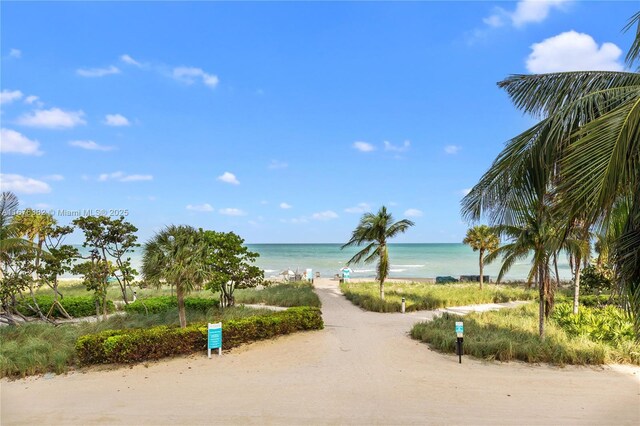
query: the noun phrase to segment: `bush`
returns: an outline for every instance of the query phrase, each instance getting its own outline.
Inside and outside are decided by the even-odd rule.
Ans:
[[[130,313],[154,314],[164,312],[177,307],[177,298],[168,296],[160,296],[143,299],[140,299],[125,306],[125,312]],[[187,297],[185,300],[185,308],[188,309],[201,312],[206,312],[210,309],[219,307],[219,301],[212,299],[193,297]]]
[[[598,294],[602,292],[607,292],[612,290],[614,283],[614,279],[615,275],[611,267],[604,265],[589,265],[581,271],[581,279],[580,284],[582,289],[586,293]]]
[[[633,342],[635,336],[632,322],[622,309],[611,305],[602,308],[594,307],[581,306],[577,315],[573,314],[572,304],[560,304],[555,307],[552,316],[553,320],[565,330],[570,336],[585,336],[594,341],[605,342],[615,345],[623,341]]]
[[[183,329],[164,326],[160,326],[147,329],[109,330],[100,333],[82,336],[78,340],[76,346],[77,357],[81,364],[119,363],[131,363],[206,350],[207,334],[207,324],[193,324]],[[259,340],[303,330],[323,329],[323,323],[320,310],[316,308],[300,307],[263,316],[250,317],[242,319],[223,321],[223,349],[229,349],[244,343]]]
[[[69,296],[58,299],[61,304],[68,314],[75,318],[82,317],[93,316],[96,314],[95,299],[93,296]],[[54,300],[53,296],[41,295],[37,295],[36,300],[43,314],[47,315],[53,304]],[[26,305],[34,303],[30,298],[26,298],[17,304],[17,310],[24,316],[34,315],[34,312]],[[56,306],[51,315],[56,318],[63,318],[62,312]],[[115,307],[112,301],[107,300],[107,312],[115,312]]]

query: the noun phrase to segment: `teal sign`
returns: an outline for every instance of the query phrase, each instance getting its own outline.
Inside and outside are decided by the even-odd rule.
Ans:
[[[214,349],[222,347],[222,330],[221,323],[216,324],[209,324],[208,333],[208,349]]]
[[[344,269],[342,270],[343,274],[343,278],[346,279],[350,279],[350,274],[351,270],[349,269]]]
[[[463,322],[456,322],[455,325],[455,331],[458,336],[461,337],[463,333]]]

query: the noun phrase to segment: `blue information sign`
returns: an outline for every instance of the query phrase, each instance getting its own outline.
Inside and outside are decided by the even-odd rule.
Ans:
[[[463,333],[463,322],[456,322],[455,325],[455,332],[460,338]]]
[[[211,359],[211,349],[218,349],[218,354],[221,355],[222,341],[222,324],[220,323],[213,324],[209,323],[208,326],[208,336],[207,343],[208,355]]]

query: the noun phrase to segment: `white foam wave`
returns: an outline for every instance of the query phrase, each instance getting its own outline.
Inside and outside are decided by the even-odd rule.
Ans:
[[[375,270],[373,269],[354,269],[353,272],[356,273],[360,273],[375,272]]]
[[[407,270],[405,269],[390,269],[390,272],[404,272]]]
[[[395,266],[406,268],[417,268],[424,267],[427,265],[421,264],[411,264],[403,265],[399,264]]]

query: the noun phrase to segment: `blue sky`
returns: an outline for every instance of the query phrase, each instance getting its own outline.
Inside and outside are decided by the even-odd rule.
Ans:
[[[116,213],[125,209],[143,241],[167,223],[186,224],[222,231],[234,231],[250,242],[345,242],[362,213],[387,205],[397,218],[410,217],[417,225],[396,242],[460,242],[467,228],[459,215],[460,199],[490,165],[506,141],[535,122],[515,109],[495,83],[512,73],[549,72],[582,69],[624,70],[624,56],[633,36],[620,30],[638,7],[634,2],[523,1],[519,2],[329,3],[149,3],[97,2],[31,3],[1,2],[2,189],[17,192],[22,206],[51,210],[62,224],[72,220],[60,210]]]

